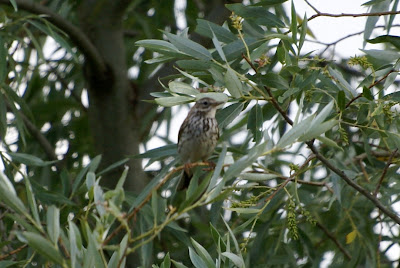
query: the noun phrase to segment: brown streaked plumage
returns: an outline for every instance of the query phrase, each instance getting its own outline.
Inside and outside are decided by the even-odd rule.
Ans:
[[[219,102],[209,97],[205,97],[197,101],[196,104],[192,107],[180,128],[178,138],[178,152],[185,165],[200,161],[205,161],[210,157],[214,150],[219,136],[219,131],[217,121],[215,118],[216,109],[224,102]],[[190,181],[192,175],[189,167],[185,166],[184,175],[185,180],[184,183],[184,187],[187,187]]]

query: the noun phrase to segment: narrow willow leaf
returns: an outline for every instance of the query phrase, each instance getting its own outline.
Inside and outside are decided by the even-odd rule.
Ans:
[[[289,89],[289,85],[286,79],[279,75],[271,72],[268,73],[262,76],[262,80],[263,84],[269,87],[278,89],[282,90],[283,89]]]
[[[221,42],[228,43],[238,40],[237,36],[227,29],[219,25],[209,21],[201,19],[197,19],[196,21],[197,23],[195,31],[201,35],[211,38],[215,35]]]
[[[206,48],[199,44],[189,39],[169,33],[165,33],[165,34],[173,45],[181,51],[195,58],[203,60],[211,60],[212,58],[211,54]]]
[[[369,50],[359,49],[363,52],[368,55],[372,57],[383,61],[388,63],[393,62],[400,58],[400,54],[398,51],[388,50],[381,50],[373,49]]]
[[[358,231],[354,230],[353,231],[347,234],[346,237],[346,244],[350,244],[354,241],[357,236],[357,232]]]
[[[125,158],[123,159],[118,161],[113,164],[112,164],[99,172],[97,172],[97,175],[100,176],[114,169],[123,165],[129,161],[131,159],[129,158]]]
[[[192,238],[191,237],[191,241],[194,248],[201,259],[206,263],[207,267],[215,267],[215,265],[210,255],[205,248]]]
[[[333,140],[323,136],[320,136],[315,138],[317,139],[324,144],[331,147],[335,147],[335,148],[340,150],[343,151],[343,148],[341,147],[334,141]]]
[[[332,113],[334,104],[332,100],[329,104],[328,104],[322,109],[311,123],[307,132],[309,132],[315,127],[319,125]]]
[[[227,126],[235,119],[236,119],[243,109],[245,104],[241,103],[235,103],[229,106],[228,106],[221,110],[217,111],[216,118],[218,122],[218,124],[221,129],[226,127]]]
[[[41,167],[51,165],[57,162],[58,162],[58,160],[52,161],[44,161],[38,157],[36,157],[36,156],[23,153],[7,152],[11,157],[13,161],[15,161],[24,164],[28,166],[37,166]]]
[[[291,128],[293,129],[291,129],[283,135],[276,146],[276,148],[281,149],[285,148],[287,146],[292,144],[300,137],[305,133],[310,126],[311,123],[315,116],[311,116],[303,120],[296,125]]]
[[[210,26],[210,29],[212,33],[213,37],[212,35],[212,41],[219,55],[223,61],[227,62],[226,58],[220,43],[218,39],[215,34],[211,28]]]
[[[171,261],[169,253],[169,251],[164,258],[163,262],[161,263],[160,268],[170,268],[171,266]]]
[[[251,110],[249,114],[248,119],[247,129],[249,129],[253,135],[253,141],[257,143],[261,142],[262,134],[263,116],[261,106],[257,103]]]
[[[230,252],[223,252],[222,255],[230,259],[235,265],[235,266],[240,268],[244,268],[245,266],[243,258],[237,255]]]
[[[210,182],[206,191],[207,192],[208,192],[216,185],[221,172],[223,167],[224,161],[227,151],[227,144],[225,143],[224,142],[223,147],[221,152],[219,155],[218,161],[213,173],[212,178],[211,176]]]
[[[7,76],[7,69],[8,71],[7,64],[7,53],[3,36],[0,35],[0,84],[4,83],[5,80]]]
[[[234,71],[228,66],[227,69],[224,79],[225,79],[225,84],[227,88],[231,95],[235,98],[240,98],[242,94],[242,85],[239,79]]]
[[[279,175],[274,174],[256,173],[242,173],[240,176],[241,178],[245,180],[256,181],[266,181],[280,177]]]
[[[38,208],[36,201],[29,178],[26,177],[24,178],[25,182],[25,187],[28,201],[29,207],[37,224],[36,226],[38,226],[41,230],[42,228],[42,227],[39,215]]]
[[[259,213],[260,211],[260,209],[252,208],[226,208],[229,210],[242,214],[252,214]]]
[[[344,78],[342,74],[338,71],[330,67],[328,67],[328,70],[331,75],[339,82],[339,86],[343,88],[345,91],[346,95],[352,98],[356,95],[357,95],[357,93],[352,87]]]
[[[345,92],[342,90],[338,91],[338,93],[337,100],[339,109],[342,111],[345,109],[346,105],[346,99]]]
[[[363,89],[363,97],[364,97],[369,100],[372,101],[374,98],[372,94],[370,89],[368,87],[364,86]]]
[[[175,93],[183,94],[188,95],[195,95],[199,94],[199,91],[187,84],[179,81],[171,81],[168,85],[170,90]]]
[[[301,49],[303,46],[308,29],[307,24],[307,17],[305,13],[302,23],[301,32],[300,36],[299,45],[299,55],[301,50]]]
[[[335,126],[338,124],[338,120],[334,119],[331,119],[331,120],[315,125],[312,128],[308,129],[306,133],[300,137],[299,137],[298,141],[305,141],[310,140],[316,138],[326,132],[330,130]]]
[[[291,2],[291,22],[290,29],[292,33],[292,38],[294,43],[297,43],[297,16],[293,0]]]
[[[368,40],[372,33],[375,28],[375,26],[378,21],[379,17],[377,16],[368,16],[366,22],[364,32],[364,40]],[[389,10],[390,3],[391,1],[386,0],[384,1],[380,1],[372,6],[371,10],[370,8],[370,13],[375,13],[384,12]]]
[[[228,181],[234,177],[239,176],[239,175],[245,168],[249,166],[259,157],[264,153],[267,147],[267,142],[264,142],[260,144],[255,146],[245,155],[231,165],[226,172],[224,177],[224,181]]]
[[[240,252],[240,250],[238,242],[232,230],[223,217],[221,217],[226,227],[227,228],[231,238],[234,244],[236,252]],[[229,250],[229,247],[226,249]]]
[[[175,267],[176,265],[176,268],[189,268],[180,262],[174,261],[176,260],[171,260]]]
[[[199,268],[207,268],[207,266],[205,262],[201,259],[199,255],[197,255],[195,251],[190,247],[189,248],[189,256],[191,261],[194,266],[194,267]]]
[[[57,264],[61,265],[65,265],[64,260],[57,248],[49,241],[39,234],[31,232],[22,232],[23,235],[28,242],[29,246],[30,246],[36,251],[48,260]]]
[[[54,245],[57,245],[59,236],[60,234],[60,224],[59,220],[60,216],[60,212],[59,208],[58,208],[53,205],[48,208],[46,216],[47,228],[47,232],[50,238]]]
[[[12,184],[3,172],[0,171],[0,200],[1,200],[8,206],[12,209],[26,217],[30,218],[29,214],[26,208],[22,202],[18,197],[14,188]]]
[[[136,156],[134,157],[137,158],[164,158],[164,157],[177,155],[177,145],[175,144],[170,144],[161,147],[149,150],[143,153]]]
[[[173,96],[175,97],[170,97],[156,98],[155,100],[157,104],[166,107],[171,107],[177,105],[181,105],[189,102],[195,99],[193,97],[183,96]]]
[[[203,93],[200,93],[195,96],[196,97],[196,101],[206,97],[212,98],[217,101],[226,103],[228,100],[228,95],[224,94],[226,93],[214,92],[207,92]]]

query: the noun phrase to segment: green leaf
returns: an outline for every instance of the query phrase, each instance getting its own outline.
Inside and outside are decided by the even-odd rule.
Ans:
[[[212,178],[211,176],[210,182],[206,191],[207,192],[209,192],[217,183],[221,173],[223,167],[224,161],[227,151],[227,147],[226,143],[223,143],[223,147],[221,152],[219,155],[218,161],[213,173]]]
[[[212,57],[210,53],[206,48],[199,44],[193,41],[186,38],[169,33],[165,33],[165,34],[173,45],[181,51],[195,58],[202,60],[210,60],[213,58]]]
[[[28,242],[29,246],[31,247],[40,254],[50,261],[60,265],[65,265],[65,262],[63,258],[58,250],[55,246],[51,244],[51,242],[39,234],[26,231],[22,233],[25,238]]]
[[[336,79],[340,87],[345,91],[346,95],[352,98],[356,95],[357,95],[357,93],[352,87],[344,78],[342,74],[338,71],[329,67],[328,66],[328,70],[331,75]]]
[[[305,141],[313,139],[318,137],[322,134],[330,130],[335,126],[338,125],[338,120],[334,119],[331,119],[331,120],[318,124],[314,125],[304,134],[300,137],[299,137],[298,141]]]
[[[276,148],[281,149],[285,148],[287,146],[292,144],[300,137],[305,133],[310,126],[311,123],[314,118],[314,116],[310,116],[292,127],[290,130],[283,135],[276,146]]]
[[[374,58],[388,63],[396,61],[399,57],[400,59],[400,53],[396,51],[390,50],[382,50],[374,49],[368,50],[360,49],[361,51],[370,56]]]
[[[261,142],[263,130],[262,132],[263,118],[263,116],[261,106],[257,103],[250,111],[248,119],[247,129],[248,129],[252,132],[253,136],[253,141],[257,143]]]
[[[173,156],[177,155],[177,145],[175,144],[170,144],[161,147],[149,150],[139,155],[135,156],[135,158],[164,158],[169,156]]]
[[[209,268],[211,267],[215,267],[214,261],[213,260],[210,255],[205,248],[192,238],[191,237],[191,241],[194,248],[199,256],[205,263]]]
[[[199,268],[208,268],[205,262],[201,259],[199,255],[196,254],[194,250],[190,247],[189,248],[189,256],[191,261],[194,266],[194,267]]]
[[[231,32],[227,29],[221,26],[209,21],[201,19],[196,19],[197,25],[195,31],[201,35],[205,36],[209,38],[213,38],[213,36],[217,36],[215,37],[222,42],[227,43],[229,43],[238,40],[237,36]]]
[[[52,161],[44,161],[38,157],[36,157],[36,156],[23,153],[6,152],[11,156],[11,157],[13,161],[18,162],[24,164],[28,166],[37,166],[41,167],[51,165],[57,162],[58,162],[58,160]]]
[[[180,94],[191,95],[196,95],[200,93],[200,92],[191,86],[185,83],[177,81],[171,81],[168,85],[169,88],[172,92]]]
[[[260,211],[260,209],[256,208],[234,208],[230,207],[232,208],[226,208],[226,209],[242,214],[252,214],[259,213]]]
[[[7,77],[8,70],[7,65],[7,51],[5,47],[5,43],[2,35],[0,35],[0,84],[2,84],[6,81],[5,80]]]
[[[337,103],[338,101],[338,106],[341,111],[345,111],[344,110],[346,106],[346,98],[345,94],[343,90],[339,90],[338,92]]]
[[[114,169],[123,165],[129,161],[131,159],[127,158],[125,158],[123,159],[118,161],[112,164],[99,172],[97,172],[97,175],[100,176]]]
[[[274,14],[268,11],[267,10],[267,9],[263,7],[253,6],[245,6],[242,4],[227,4],[226,7],[233,12],[238,15],[246,19],[253,19],[257,24],[262,25],[270,27],[276,27],[280,28],[285,27],[285,24]]]
[[[257,173],[242,173],[240,176],[241,178],[245,180],[256,181],[267,181],[273,179],[275,179],[280,176],[275,174]]]
[[[289,89],[289,85],[286,79],[279,75],[271,72],[268,73],[262,76],[262,83],[268,87],[282,90],[286,90]]]
[[[183,96],[173,96],[175,97],[170,97],[156,98],[155,100],[157,104],[166,107],[170,107],[187,103],[195,99],[193,97]]]
[[[180,262],[174,261],[176,260],[171,260],[172,262],[176,267],[177,268],[188,268],[188,267],[184,265]]]
[[[240,98],[242,94],[242,85],[234,70],[230,67],[228,65],[224,78],[226,87],[230,93],[234,98]]]
[[[68,224],[69,228],[68,233],[70,245],[70,252],[71,266],[72,268],[77,267],[77,262],[81,257],[82,241],[79,231],[78,227],[75,224],[75,223],[70,220],[68,220]]]
[[[230,252],[223,252],[222,255],[230,259],[235,265],[235,266],[240,268],[244,268],[245,266],[243,258],[237,255]]]
[[[247,52],[242,40],[238,40],[228,44],[223,47],[223,51],[225,55],[228,62],[235,60],[236,60],[239,56],[240,58],[242,53]],[[266,41],[262,40],[264,39],[259,39],[253,38],[249,37],[251,38],[244,38],[244,42],[245,42],[249,50],[251,51],[255,48],[259,46]],[[217,59],[218,57],[218,53],[216,50],[213,54],[214,58]]]
[[[38,226],[41,230],[42,228],[42,227],[39,215],[38,208],[36,201],[29,178],[26,177],[24,178],[25,182],[25,187],[27,195],[28,202],[32,215],[33,213],[33,218],[34,218],[37,224],[36,226]]]
[[[171,266],[171,261],[169,253],[169,251],[164,258],[163,262],[161,264],[160,268],[170,268]]]
[[[316,126],[320,125],[332,112],[333,111],[334,103],[332,100],[331,102],[326,105],[317,115],[313,121],[312,121],[310,126],[309,127],[309,131]]]
[[[216,117],[218,124],[220,128],[224,128],[230,124],[234,119],[236,119],[243,109],[245,104],[241,103],[235,103],[229,106],[228,106],[221,110],[217,112]]]
[[[1,200],[9,207],[18,213],[24,215],[24,216],[29,218],[30,217],[28,212],[26,208],[20,199],[17,197],[16,192],[12,184],[2,171],[1,173],[0,171],[0,200]]]
[[[292,33],[293,42],[296,43],[297,43],[297,16],[293,0],[291,2],[291,21],[290,30]]]
[[[375,37],[377,38],[367,40],[368,43],[376,44],[379,43],[389,43],[393,45],[393,46],[399,50],[400,50],[400,37],[398,36],[386,35],[382,35],[382,36]]]
[[[369,88],[364,86],[363,89],[363,97],[364,97],[369,100],[371,101],[375,99],[374,98]]]
[[[364,30],[364,40],[368,40],[375,28],[375,26],[379,19],[379,16],[368,16],[366,22]],[[389,10],[389,6],[391,1],[379,1],[379,2],[371,6],[373,7],[368,11],[371,13],[375,13],[384,12]]]
[[[210,30],[212,31],[212,41],[220,57],[223,61],[227,62],[225,55],[223,51],[220,43],[218,39],[215,34],[211,28],[210,26]]]
[[[307,18],[306,14],[305,14],[302,22],[300,38],[299,43],[299,53],[300,55],[300,51],[304,43],[306,35],[308,30],[307,23]]]
[[[54,245],[57,245],[59,236],[60,234],[60,224],[59,220],[60,216],[60,212],[59,208],[58,208],[53,205],[48,208],[46,216],[47,230],[47,232]]]
[[[14,0],[9,0],[13,7],[15,12],[19,11],[18,10],[18,7],[16,1]]]

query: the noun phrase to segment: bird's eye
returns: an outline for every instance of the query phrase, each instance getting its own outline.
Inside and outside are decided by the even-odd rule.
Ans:
[[[203,105],[207,106],[209,103],[209,102],[205,100],[204,102],[203,100]]]

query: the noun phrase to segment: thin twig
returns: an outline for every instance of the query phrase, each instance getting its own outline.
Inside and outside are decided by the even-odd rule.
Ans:
[[[393,158],[397,152],[398,151],[397,147],[392,153],[389,158],[387,162],[380,178],[377,185],[375,191],[374,190],[374,195],[376,198],[379,191],[381,185],[389,167],[392,163]]]
[[[7,253],[8,254],[2,255],[0,257],[0,261],[5,259],[10,256],[18,253],[23,249],[28,246],[26,245],[28,244],[25,244],[20,247]]]
[[[71,39],[84,55],[86,59],[90,61],[97,69],[101,73],[106,73],[107,67],[102,56],[87,36],[82,30],[49,8],[37,2],[28,0],[13,0],[17,5],[19,10],[23,10],[39,15],[46,15],[45,19],[52,23],[63,31],[68,34]],[[0,4],[10,5],[11,7],[12,1],[6,0],[0,0]]]
[[[348,260],[350,260],[352,259],[351,256],[344,247],[337,239],[334,235],[330,233],[328,229],[320,223],[318,222],[316,222],[317,227],[321,229],[328,237],[330,239],[334,242],[339,249],[345,256]]]
[[[328,169],[335,173],[340,177],[350,186],[363,195],[376,205],[380,209],[381,209],[384,214],[389,217],[398,224],[400,225],[400,219],[397,214],[392,211],[384,206],[379,200],[368,191],[359,185],[351,179],[340,169],[333,165],[330,161],[320,154],[313,144],[313,140],[306,143],[311,151],[315,154],[316,158],[320,160]],[[284,118],[288,124],[293,125],[293,122],[286,114],[281,108],[269,90],[269,94],[271,98],[271,102],[273,105]]]
[[[370,89],[387,78],[391,73],[396,72],[397,72],[397,71],[393,69],[391,70],[387,73],[380,79],[376,81],[369,86],[368,85],[368,89]],[[347,108],[356,100],[363,96],[363,93],[360,93],[360,94],[352,99],[346,104],[345,108]]]
[[[132,212],[128,214],[126,218],[128,222],[132,218],[136,217],[137,213],[142,209],[145,204],[149,202],[153,194],[153,192],[155,192],[159,189],[170,179],[171,179],[172,175],[184,169],[184,165],[178,167],[171,170],[148,194],[145,198]],[[113,237],[114,237],[121,231],[124,226],[123,225],[119,225],[103,242],[103,246],[107,245]],[[196,163],[192,163],[191,162],[190,167],[203,166],[209,166],[210,164],[211,163],[203,162],[198,162]]]

